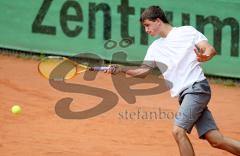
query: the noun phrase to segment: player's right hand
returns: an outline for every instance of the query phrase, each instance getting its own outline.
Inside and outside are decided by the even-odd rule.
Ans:
[[[113,75],[120,73],[122,70],[121,66],[120,66],[116,64],[113,64],[109,66],[110,68],[106,71],[104,71],[110,74],[115,74]]]

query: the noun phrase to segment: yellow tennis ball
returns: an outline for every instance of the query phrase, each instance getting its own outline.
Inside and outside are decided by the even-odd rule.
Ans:
[[[14,105],[13,107],[12,105],[11,112],[14,114],[20,114],[22,112],[22,108],[18,105]]]

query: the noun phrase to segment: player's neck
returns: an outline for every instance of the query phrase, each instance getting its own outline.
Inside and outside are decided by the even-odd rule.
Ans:
[[[162,38],[166,38],[169,33],[172,29],[173,27],[169,24],[163,24],[161,29],[159,33],[159,34]]]

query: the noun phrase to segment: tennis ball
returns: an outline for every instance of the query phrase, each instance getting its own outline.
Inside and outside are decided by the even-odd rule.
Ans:
[[[14,114],[20,114],[22,112],[22,108],[18,105],[14,105],[13,107],[12,105],[11,112]]]

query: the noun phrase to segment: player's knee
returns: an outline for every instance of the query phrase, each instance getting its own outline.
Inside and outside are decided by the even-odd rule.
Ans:
[[[222,136],[217,136],[219,137],[211,138],[207,138],[207,140],[212,147],[216,148],[220,148],[221,149],[224,145],[224,137]]]
[[[222,148],[222,147],[224,144],[223,140],[217,140],[215,141],[211,141],[209,142],[212,147],[217,148]]]
[[[180,140],[181,138],[185,137],[186,133],[186,131],[182,128],[175,126],[174,127],[172,131],[172,133],[174,137],[176,140]]]

